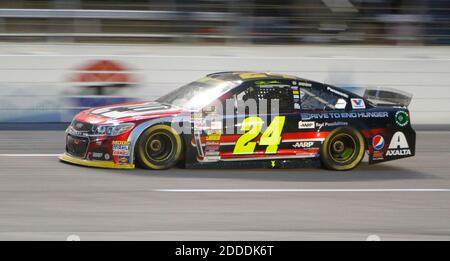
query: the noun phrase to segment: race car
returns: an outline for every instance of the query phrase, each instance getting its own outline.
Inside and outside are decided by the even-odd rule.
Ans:
[[[285,168],[312,164],[334,170],[349,170],[358,166],[367,151],[370,164],[414,156],[415,152],[415,132],[411,126],[410,114],[407,108],[413,96],[396,90],[375,88],[342,88],[289,75],[261,72],[222,72],[210,74],[177,89],[154,101],[136,102],[93,108],[81,112],[75,117],[66,131],[66,144],[65,153],[59,157],[62,161],[85,166],[109,168],[128,169],[138,166],[147,169],[160,170],[178,166],[190,168],[247,167]]]

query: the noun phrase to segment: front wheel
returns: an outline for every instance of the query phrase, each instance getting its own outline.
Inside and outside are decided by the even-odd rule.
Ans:
[[[149,128],[142,134],[138,141],[136,149],[136,157],[141,166],[145,168],[158,170],[171,168],[177,163],[181,155],[182,147],[182,142],[180,136],[174,129],[166,125],[157,125]]]
[[[365,144],[364,139],[360,132],[352,128],[347,127],[343,127],[335,130],[327,137],[323,144],[321,152],[321,161],[326,168],[334,170],[350,170],[356,167],[360,163],[364,156],[365,148]]]

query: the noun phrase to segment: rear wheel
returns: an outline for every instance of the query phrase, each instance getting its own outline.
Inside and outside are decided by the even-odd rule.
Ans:
[[[176,165],[181,155],[182,147],[181,138],[175,130],[169,126],[165,125],[156,125],[146,130],[141,136],[138,141],[136,149],[136,157],[141,166],[148,169],[155,169],[157,170],[170,168]]]
[[[359,132],[352,128],[345,127],[334,130],[324,142],[321,152],[321,158],[322,162],[326,168],[334,170],[349,170],[355,168],[360,163],[364,156],[365,148],[364,138]]]

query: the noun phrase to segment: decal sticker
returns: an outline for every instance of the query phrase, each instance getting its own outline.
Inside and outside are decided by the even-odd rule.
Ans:
[[[213,134],[209,134],[206,138],[207,141],[219,141],[221,137],[221,134],[215,133],[211,133]]]
[[[113,156],[129,156],[130,154],[130,142],[126,141],[114,141],[112,142],[113,150]]]
[[[298,124],[298,129],[314,129],[315,127],[315,122],[313,121],[299,121]]]
[[[272,81],[256,81],[255,84],[258,85],[269,85],[276,84],[280,84],[280,82],[275,80],[270,80]]]
[[[374,151],[372,157],[373,160],[380,160],[384,159],[383,155],[383,151]]]
[[[95,158],[99,159],[103,158],[103,153],[97,152],[93,152],[92,155],[93,158]]]
[[[383,137],[384,136],[378,135],[377,135],[373,137],[372,141],[372,145],[374,149],[374,150],[379,151],[383,149],[385,145],[385,141]]]
[[[403,132],[395,132],[390,142],[386,156],[403,156],[412,155],[411,151],[408,144],[407,140]]]
[[[316,126],[317,128],[328,127],[343,126],[347,126],[348,124],[348,122],[344,122],[340,121],[341,122],[330,122],[316,123]]]
[[[130,157],[119,157],[118,162],[120,164],[128,164],[130,163],[129,158]]]
[[[300,109],[300,104],[298,103],[294,103],[294,109]]]
[[[239,78],[244,79],[261,78],[266,78],[267,76],[266,74],[260,73],[242,73],[238,75],[241,77]]]
[[[311,83],[299,82],[298,83],[299,86],[307,87],[311,87],[313,85]]]
[[[409,122],[409,117],[407,112],[403,111],[397,111],[395,115],[395,119],[396,123],[398,126],[402,127],[406,126]]]
[[[275,168],[276,164],[276,163],[273,159],[271,162],[271,167],[274,168]]]
[[[292,146],[295,148],[309,148],[313,146],[314,144],[314,142],[308,142],[304,141],[306,142],[297,142]]]
[[[234,149],[232,154],[252,154],[254,153],[257,142],[253,141],[261,132],[262,127],[264,122],[260,117],[253,116],[244,119],[242,123],[241,131],[246,131],[237,141]],[[263,133],[260,138],[259,145],[267,145],[265,152],[267,154],[272,154],[277,153],[279,145],[281,141],[281,134],[284,126],[285,120],[285,116],[276,116],[271,123]]]
[[[291,92],[295,95],[299,95],[299,91],[298,90],[294,90]]]
[[[338,99],[338,100],[335,105],[335,108],[338,109],[345,109],[347,105],[347,101],[344,99]]]
[[[331,119],[350,118],[385,118],[389,117],[389,113],[387,112],[348,112],[350,113],[344,112],[328,112],[326,113],[301,113],[301,115],[302,119],[306,120],[319,119]]]
[[[352,108],[355,109],[365,109],[366,107],[363,99],[356,98],[352,98],[351,100]]]

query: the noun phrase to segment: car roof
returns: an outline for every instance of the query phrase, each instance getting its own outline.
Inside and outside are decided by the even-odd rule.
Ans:
[[[225,72],[220,72],[209,74],[208,73],[207,77],[219,79],[227,81],[234,81],[239,80],[248,81],[253,80],[276,79],[284,78],[289,80],[303,80],[308,81],[308,80],[300,78],[296,76],[284,74],[274,73],[268,72],[246,71],[227,71]]]

